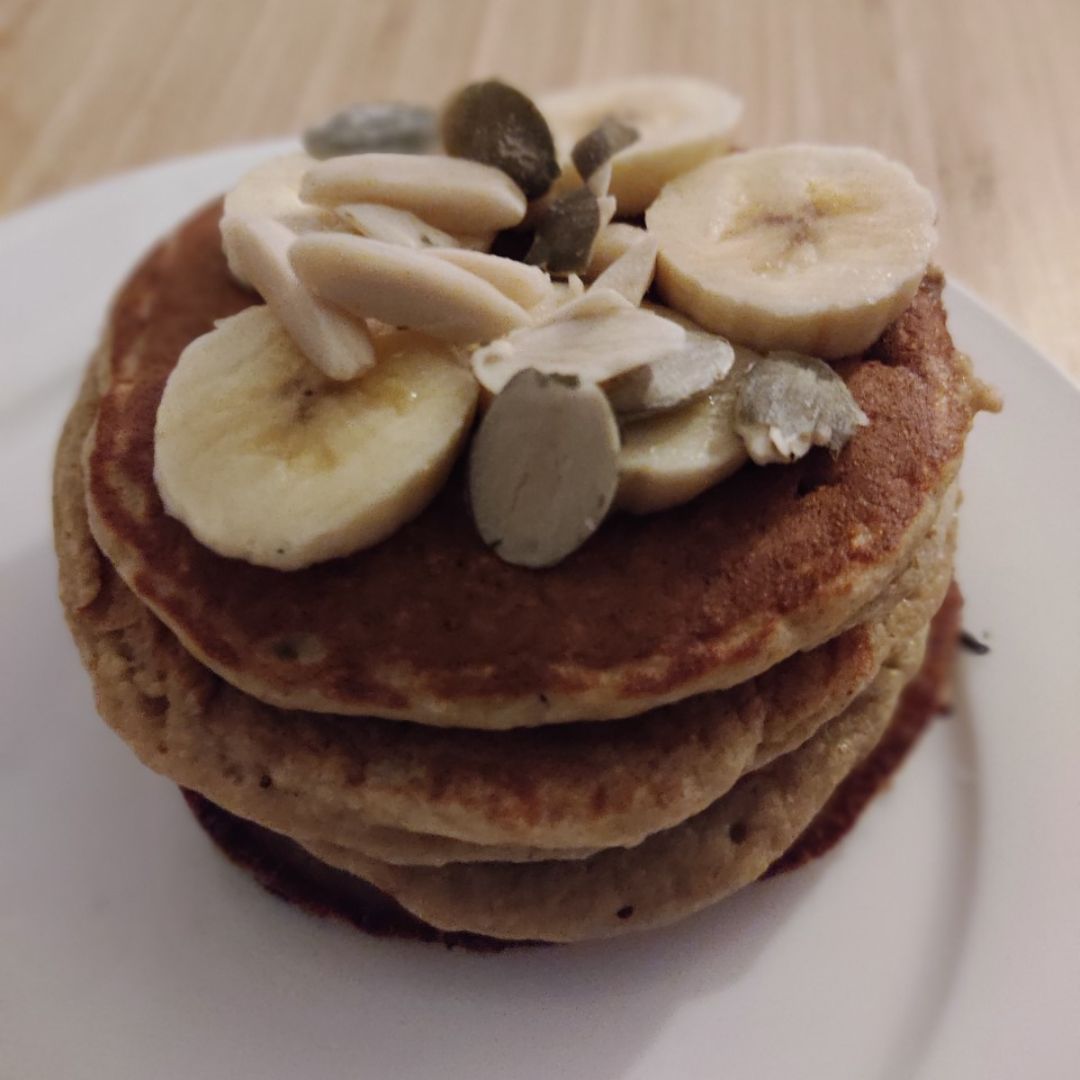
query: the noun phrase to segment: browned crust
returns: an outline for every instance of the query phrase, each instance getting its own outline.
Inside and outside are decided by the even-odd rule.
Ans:
[[[164,382],[186,343],[254,300],[229,280],[217,236],[218,203],[202,211],[149,255],[119,294],[110,319],[109,386],[101,404],[87,473],[95,534],[127,580],[205,663],[266,701],[324,711],[364,712],[444,723],[493,726],[630,713],[689,693],[742,681],[805,644],[808,633],[824,640],[877,591],[925,525],[933,501],[955,474],[980,393],[948,335],[938,274],[929,274],[912,305],[864,359],[837,364],[871,422],[834,461],[821,452],[785,468],[749,468],[681,509],[646,517],[615,516],[587,545],[555,568],[541,572],[504,565],[481,545],[470,518],[459,473],[422,516],[375,549],[301,571],[284,574],[216,556],[164,513],[153,482],[153,425]],[[327,655],[315,664],[289,660],[280,647],[292,634],[320,637]]]
[[[356,876],[319,861],[292,840],[232,814],[194,792],[184,790],[184,796],[197,821],[230,860],[253,875],[266,890],[314,915],[338,918],[373,936],[403,938],[478,951],[495,951],[531,943],[502,941],[481,935],[440,930],[412,915],[391,897]],[[960,625],[961,595],[954,583],[931,627],[931,636],[922,669],[906,689],[882,741],[841,785],[801,837],[768,869],[764,878],[795,869],[824,854],[845,836],[876,793],[884,788],[935,714],[944,708]]]

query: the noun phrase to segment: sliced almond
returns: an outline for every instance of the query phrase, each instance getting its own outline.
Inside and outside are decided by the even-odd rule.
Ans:
[[[339,205],[333,213],[349,228],[369,238],[421,250],[448,248],[485,252],[490,249],[495,234],[491,233],[475,236],[456,236],[435,228],[410,211],[374,203],[359,203]]]
[[[726,339],[703,332],[688,332],[683,346],[613,380],[604,387],[620,420],[633,420],[678,408],[709,392],[729,374],[735,362],[735,350]]]
[[[375,203],[355,203],[338,206],[335,212],[350,228],[371,239],[418,249],[458,246],[454,236],[429,224],[411,211]]]
[[[370,153],[329,159],[314,166],[305,174],[301,187],[301,196],[305,201],[331,207],[354,203],[374,202],[411,211],[432,225],[447,232],[474,235],[493,232],[517,225],[524,217],[527,202],[520,189],[500,170],[476,162],[436,155],[419,156],[403,154]]]
[[[532,369],[519,372],[494,400],[474,437],[469,466],[469,490],[473,514],[481,537],[506,563],[537,568],[554,565],[582,545],[597,529],[610,508],[618,483],[619,430],[605,395],[594,384],[566,376],[545,374]]]
[[[441,139],[448,154],[493,166],[505,172],[531,200],[543,195],[560,172],[552,136],[546,120],[531,99],[520,91],[496,78],[467,85],[453,95],[445,105],[440,120]]]
[[[641,303],[651,284],[655,273],[658,248],[656,239],[643,232],[627,250],[601,273],[592,284],[591,289],[609,288],[619,293],[635,306]]]
[[[689,501],[741,468],[748,459],[745,445],[735,430],[735,400],[741,380],[757,357],[748,350],[737,348],[732,369],[709,393],[677,409],[625,424],[622,429],[622,444],[619,461],[620,474],[617,504],[621,509],[640,514],[662,511]]]
[[[318,234],[299,238],[289,250],[290,261],[299,278],[320,297],[358,316],[376,319],[395,326],[413,328],[454,344],[492,341],[531,321],[525,310],[479,276],[427,253],[352,235]]]
[[[292,153],[264,161],[242,176],[232,189],[225,194],[221,223],[222,245],[230,271],[241,285],[250,286],[238,269],[232,248],[231,224],[234,219],[242,217],[262,217],[277,220],[297,233],[334,229],[338,223],[332,211],[302,202],[299,192],[303,177],[315,162],[307,153]]]
[[[681,326],[650,312],[631,307],[617,294],[613,294],[623,306],[607,313],[573,318],[560,318],[516,331],[474,352],[472,359],[473,372],[483,388],[496,395],[520,372],[530,368],[545,374],[572,375],[599,385],[681,347],[687,335]]]
[[[817,358],[791,352],[771,352],[755,364],[741,384],[736,405],[736,429],[745,443],[750,456],[757,464],[788,463],[804,456],[812,446],[826,446],[837,454],[859,427],[868,425],[869,421],[838,374],[825,362]]]
[[[648,235],[644,229],[624,222],[611,222],[599,231],[590,254],[590,259],[584,275],[589,279],[594,279],[598,276],[637,243],[641,237]]]
[[[613,177],[613,163],[609,160],[595,170],[585,182],[585,186],[599,199],[609,196],[611,182]]]
[[[617,211],[617,202],[614,196],[605,194],[597,198],[600,216],[600,229],[605,228],[612,222]]]
[[[430,255],[475,274],[492,285],[510,299],[527,309],[532,309],[550,299],[552,292],[552,283],[546,274],[538,268],[510,259],[480,252],[455,248],[441,248],[429,252]]]
[[[585,288],[580,278],[575,275],[571,275],[564,281],[550,281],[549,296],[535,307],[529,310],[535,326],[558,317],[559,312],[571,303],[576,301],[585,294]]]
[[[620,293],[608,288],[590,288],[586,291],[575,293],[569,290],[561,304],[540,314],[534,313],[534,325],[617,314],[626,311],[634,310],[634,306]]]
[[[353,379],[375,364],[374,345],[364,324],[313,295],[302,284],[289,262],[288,251],[296,236],[287,226],[268,218],[234,217],[229,224],[231,248],[239,270],[264,299],[302,353],[328,377],[338,380]]]

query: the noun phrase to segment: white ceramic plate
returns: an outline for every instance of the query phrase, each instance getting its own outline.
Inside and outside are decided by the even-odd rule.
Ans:
[[[0,572],[0,1076],[28,1080],[259,1077],[590,1080],[714,1078],[872,1080],[918,1078],[1055,1080],[1077,1075],[1080,1045],[1080,395],[1035,351],[959,288],[947,296],[955,336],[1008,401],[1004,415],[980,417],[969,445],[959,577],[967,595],[966,626],[993,646],[988,657],[960,656],[958,710],[932,728],[898,778],[836,852],[798,873],[746,890],[732,900],[665,932],[587,946],[480,956],[367,938],[346,926],[310,918],[273,899],[221,857],[190,818],[174,787],[146,771],[95,716],[90,691],[58,610],[49,517],[49,468],[54,440],[114,287],[151,240],[258,159],[281,148],[264,144],[166,164],[80,190],[0,222],[0,489],[4,504]]]

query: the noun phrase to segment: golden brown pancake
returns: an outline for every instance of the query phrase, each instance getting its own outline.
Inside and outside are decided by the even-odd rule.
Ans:
[[[183,794],[195,817],[216,844],[235,863],[251,873],[267,890],[315,915],[337,917],[372,935],[408,938],[474,950],[490,951],[526,943],[502,941],[477,935],[440,931],[412,915],[386,894],[352,874],[318,861],[293,840],[229,813],[192,791]],[[926,660],[916,679],[906,687],[888,730],[869,756],[844,780],[798,840],[766,871],[765,877],[787,872],[828,851],[846,834],[874,795],[883,787],[932,718],[945,704],[959,626],[960,595],[955,585],[933,622]],[[630,920],[634,913],[623,908],[619,916]]]
[[[334,845],[301,840],[302,845],[319,859],[368,880],[422,920],[444,930],[465,931],[498,938],[567,942],[607,937],[667,925],[720,900],[757,878],[799,838],[842,781],[869,753],[887,728],[904,686],[922,664],[927,630],[884,665],[872,684],[846,709],[796,750],[743,777],[727,794],[693,817],[630,848],[611,848],[585,859],[536,862],[454,863],[442,867],[389,865]],[[632,909],[632,920],[618,914]]]
[[[881,621],[857,626],[810,652],[795,655],[746,685],[682,701],[629,720],[493,732],[442,729],[379,719],[281,711],[237,690],[201,667],[123,583],[95,546],[87,528],[78,451],[98,406],[95,382],[90,378],[66,428],[58,453],[55,502],[63,604],[95,686],[100,712],[145,763],[234,812],[297,836],[333,840],[385,858],[393,848],[409,862],[462,854],[454,843],[588,849],[637,843],[647,834],[676,824],[710,805],[746,772],[795,747],[863,691],[895,644],[917,633],[937,606],[949,576],[951,509],[896,580],[891,609]]]
[[[102,398],[87,461],[88,498],[95,537],[126,582],[206,665],[260,699],[285,708],[408,719],[428,724],[492,728],[627,716],[696,693],[733,686],[850,625],[903,567],[936,517],[941,500],[955,476],[973,414],[990,401],[949,337],[940,297],[942,278],[931,272],[910,308],[866,355],[836,365],[871,422],[835,460],[819,452],[790,467],[748,468],[682,508],[646,517],[614,516],[586,545],[557,566],[540,572],[504,564],[482,545],[471,520],[459,471],[425,512],[378,547],[300,571],[284,573],[225,559],[198,544],[183,525],[165,514],[153,482],[153,427],[164,382],[187,343],[256,299],[231,283],[221,254],[216,203],[191,219],[151,253],[123,288],[111,313],[101,371]]]

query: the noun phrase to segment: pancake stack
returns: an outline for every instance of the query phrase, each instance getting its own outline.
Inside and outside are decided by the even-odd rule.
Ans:
[[[377,930],[397,930],[454,943],[573,942],[666,925],[824,849],[843,831],[942,699],[956,627],[957,599],[950,591],[962,449],[976,411],[994,404],[948,336],[940,273],[930,270],[909,305],[866,352],[832,364],[870,422],[837,455],[819,447],[791,465],[745,468],[682,506],[642,517],[615,513],[580,549],[543,571],[504,562],[476,535],[462,465],[420,514],[376,547],[290,571],[218,555],[167,512],[154,479],[155,419],[166,381],[187,344],[259,300],[230,276],[219,238],[220,203],[194,215],[150,253],[121,290],[59,445],[54,495],[61,598],[105,720],[146,765],[182,786],[200,821],[227,851],[275,891]]]

